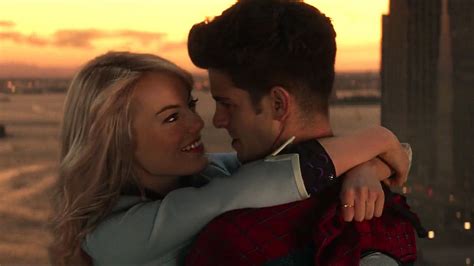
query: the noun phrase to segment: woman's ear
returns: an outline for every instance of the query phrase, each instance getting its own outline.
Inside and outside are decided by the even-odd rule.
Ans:
[[[276,86],[271,89],[270,93],[270,97],[272,106],[272,114],[274,119],[282,122],[286,120],[287,116],[289,115],[290,101],[290,95],[288,91],[284,88],[279,86]]]

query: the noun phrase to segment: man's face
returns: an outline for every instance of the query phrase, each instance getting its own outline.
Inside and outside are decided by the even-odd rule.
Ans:
[[[257,114],[251,100],[250,94],[242,89],[235,87],[229,76],[223,72],[213,69],[209,69],[209,76],[212,95],[216,102],[216,109],[213,119],[213,123],[216,128],[225,128],[232,139],[232,147],[236,150],[238,158],[241,162],[247,162],[262,158],[270,153],[275,139],[278,133],[272,118],[271,105],[267,97],[264,97],[261,102],[261,112]]]

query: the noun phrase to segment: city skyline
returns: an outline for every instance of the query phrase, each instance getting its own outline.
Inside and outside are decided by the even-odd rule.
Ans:
[[[189,60],[186,49],[186,40],[188,31],[193,24],[217,15],[235,2],[230,0],[184,1],[169,2],[157,1],[106,0],[96,1],[85,1],[73,0],[69,1],[45,0],[40,1],[21,0],[0,3],[0,77],[11,76],[18,76],[25,72],[36,73],[40,76],[50,73],[55,73],[61,76],[69,75],[88,60],[109,50],[130,50],[136,52],[147,52],[161,55],[175,62],[192,72],[199,72]],[[378,71],[380,63],[380,43],[381,33],[380,16],[388,11],[388,0],[320,0],[304,1],[318,8],[331,18],[337,32],[338,52],[335,69],[340,72],[353,72]]]
[[[474,41],[472,31],[474,24],[471,15],[474,10],[474,3],[470,0],[391,0],[390,14],[384,16],[381,82],[381,123],[395,133],[399,139],[410,143],[414,152],[414,161],[410,171],[411,179],[405,188],[405,193],[415,192],[411,196],[414,208],[425,222],[426,228],[443,233],[471,229],[461,223],[471,223],[474,217],[472,195],[474,191],[472,168],[474,142],[471,137],[474,132],[473,124],[474,111],[472,107],[474,76],[474,67],[472,59],[472,45]]]

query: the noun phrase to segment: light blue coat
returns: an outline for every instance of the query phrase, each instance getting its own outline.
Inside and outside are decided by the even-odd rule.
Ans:
[[[208,184],[199,188],[190,187],[178,189],[171,192],[162,200],[150,201],[144,201],[136,196],[122,196],[114,209],[112,214],[87,236],[81,247],[91,256],[95,265],[180,265],[192,240],[203,227],[215,217],[230,210],[245,208],[257,208],[283,204],[308,198],[301,175],[298,154],[289,154],[273,156],[241,166],[234,155],[226,154],[215,154],[209,156],[210,164],[201,175],[209,180]]]

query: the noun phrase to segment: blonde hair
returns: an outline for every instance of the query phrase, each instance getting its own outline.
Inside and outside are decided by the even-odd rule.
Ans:
[[[54,240],[50,250],[51,261],[55,264],[90,264],[81,249],[81,244],[85,237],[89,233],[108,215],[124,189],[131,187],[139,188],[143,192],[133,172],[133,152],[134,148],[131,113],[131,97],[136,83],[145,73],[152,72],[168,73],[177,77],[191,90],[193,82],[191,75],[174,64],[156,55],[122,52],[109,52],[94,59],[85,65],[74,77],[67,94],[61,132],[61,147],[58,184],[54,201],[55,213],[52,221]]]

